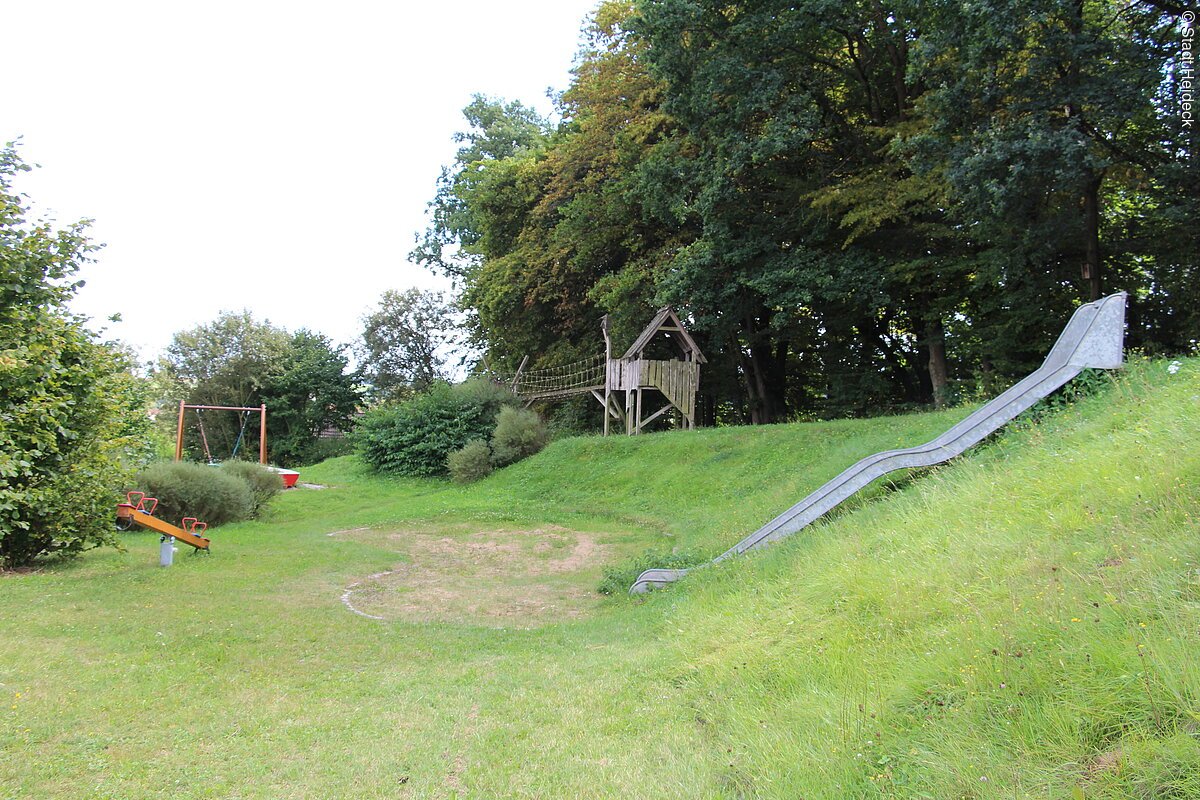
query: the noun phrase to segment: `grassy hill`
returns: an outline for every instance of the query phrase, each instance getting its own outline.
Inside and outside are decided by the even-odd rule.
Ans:
[[[100,552],[38,572],[0,576],[1,797],[830,797],[1200,797],[1200,361],[1191,358],[1172,374],[1164,362],[1139,363],[1101,393],[1009,433],[950,465],[875,489],[844,512],[781,544],[707,570],[645,600],[595,595],[602,568],[628,564],[648,550],[712,556],[863,455],[928,439],[964,415],[963,411],[859,421],[565,441],[474,486],[378,478],[342,458],[305,471],[302,478],[331,488],[286,493],[268,520],[216,529],[212,556],[178,557],[170,570],[157,567],[157,536],[128,534],[126,553]]]

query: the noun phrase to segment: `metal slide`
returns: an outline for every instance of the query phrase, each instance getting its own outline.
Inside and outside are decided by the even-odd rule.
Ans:
[[[1085,368],[1115,369],[1122,365],[1126,293],[1120,292],[1079,307],[1066,325],[1041,367],[930,442],[913,448],[885,451],[864,458],[716,558],[715,563],[798,532],[879,477],[899,469],[930,466],[953,458],[984,439],[1073,378]],[[671,583],[687,574],[688,569],[651,569],[642,573],[630,589],[630,593],[639,593]]]

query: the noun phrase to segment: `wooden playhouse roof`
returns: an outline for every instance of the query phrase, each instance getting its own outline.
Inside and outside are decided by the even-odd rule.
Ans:
[[[695,361],[702,364],[708,361],[682,324],[675,312],[668,306],[663,306],[622,357],[622,360],[628,360],[638,356],[649,344],[656,334],[662,332],[676,335],[673,340],[685,354],[691,354]]]

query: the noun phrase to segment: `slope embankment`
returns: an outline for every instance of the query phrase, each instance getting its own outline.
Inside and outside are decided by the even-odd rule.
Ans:
[[[650,600],[666,617],[662,642],[674,665],[661,680],[682,687],[715,756],[724,758],[731,796],[809,797],[1200,797],[1200,525],[1200,362],[1136,363],[1102,392],[1010,433],[970,457],[927,474],[901,491],[806,531],[790,541],[694,574],[678,590]]]

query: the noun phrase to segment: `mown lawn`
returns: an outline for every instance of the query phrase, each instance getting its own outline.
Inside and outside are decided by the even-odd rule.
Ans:
[[[215,529],[212,556],[179,555],[169,570],[157,567],[157,536],[125,534],[126,552],[103,551],[32,573],[0,575],[0,798],[698,797],[1200,797],[1198,640],[1200,636],[1200,446],[1200,365],[1193,358],[1171,375],[1162,361],[1139,365],[1106,393],[1008,435],[958,463],[873,492],[836,518],[768,551],[703,571],[645,601],[595,594],[603,566],[626,564],[647,550],[714,555],[864,454],[930,439],[966,411],[873,420],[564,441],[474,486],[377,478],[345,458],[305,470],[301,479],[331,488],[288,492],[263,521]]]

